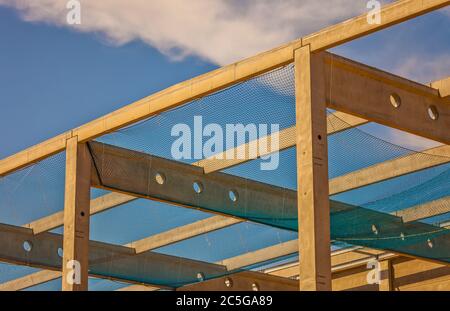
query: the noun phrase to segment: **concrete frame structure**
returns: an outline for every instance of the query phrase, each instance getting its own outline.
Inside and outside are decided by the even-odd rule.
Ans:
[[[93,200],[89,198],[90,186],[105,188],[92,168],[92,151],[88,146],[97,137],[189,102],[292,62],[295,67],[297,126],[280,131],[280,151],[297,145],[298,190],[299,239],[211,264],[182,260],[185,267],[202,266],[202,270],[218,274],[215,279],[178,288],[178,290],[228,290],[220,273],[233,270],[301,251],[300,263],[261,272],[238,272],[231,275],[235,290],[250,290],[256,281],[261,289],[302,290],[336,290],[357,289],[378,290],[411,289],[450,289],[450,267],[442,263],[388,252],[357,248],[330,253],[330,206],[329,195],[335,194],[446,163],[450,157],[450,78],[423,85],[408,80],[329,53],[325,50],[415,17],[449,5],[449,0],[400,0],[381,8],[381,24],[369,24],[363,15],[320,31],[275,49],[178,84],[68,132],[0,161],[0,176],[4,176],[62,151],[66,151],[66,183],[64,211],[35,221],[20,227],[0,225],[1,233],[13,240],[25,239],[44,247],[31,258],[24,258],[19,251],[0,238],[0,261],[47,269],[0,285],[0,290],[18,290],[30,287],[62,276],[62,289],[70,291],[87,290],[88,275],[116,279],[131,283],[129,279],[105,275],[102,271],[101,248],[126,256],[129,263],[150,258],[156,262],[163,259],[150,250],[245,221],[217,211],[219,215],[121,246],[89,241],[89,216],[126,203],[139,197],[160,200],[157,195],[111,188],[118,191]],[[441,156],[425,159],[412,155],[385,162],[328,180],[327,136],[346,129],[331,129],[326,115],[326,107],[337,110],[336,114],[348,123],[348,128],[370,122],[376,122],[443,143],[444,146],[431,149],[424,153]],[[449,212],[449,197],[403,210],[397,214],[407,222]],[[240,164],[252,159],[236,160],[205,159],[193,164],[196,174],[207,176],[225,168]],[[366,262],[377,257],[381,263],[383,276],[380,285],[366,285]],[[72,259],[81,263],[81,285],[72,284],[66,279],[71,275]],[[129,290],[153,290],[161,284],[134,284]],[[396,109],[388,101],[393,95],[409,103]],[[63,266],[57,264],[54,250],[64,245]],[[64,237],[46,232],[64,224]],[[433,121],[426,112],[431,107],[439,112],[439,118]],[[197,207],[191,203],[181,200],[173,203],[183,206]],[[115,269],[124,273],[130,273],[124,265],[116,265]],[[180,258],[165,256],[164,261],[180,262]],[[324,90],[335,89],[332,97]],[[298,277],[300,282],[288,278]]]

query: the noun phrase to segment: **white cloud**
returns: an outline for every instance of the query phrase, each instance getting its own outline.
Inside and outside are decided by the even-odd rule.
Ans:
[[[419,82],[427,84],[429,82],[438,80],[444,78],[448,76],[450,71],[450,53],[444,53],[439,55],[431,57],[430,56],[418,55],[411,56],[407,58],[398,65],[392,72],[404,77],[412,79]]]
[[[100,34],[112,44],[122,45],[135,40],[140,40],[157,49],[174,60],[190,55],[196,55],[219,65],[224,65],[269,49],[327,26],[367,11],[367,1],[355,0],[329,0],[325,1],[311,0],[89,0],[82,0],[82,24],[75,27],[67,24],[66,19],[67,10],[65,0],[0,0],[0,5],[12,7],[18,10],[24,20],[31,22],[43,22],[59,26],[73,28],[79,31]],[[428,82],[447,75],[450,70],[450,55],[446,54],[432,58],[425,58],[418,56],[409,57],[391,71],[400,75],[422,82]],[[414,150],[422,150],[436,145],[436,143],[392,129],[383,132],[382,137],[392,142]],[[450,16],[450,8],[442,11]],[[392,2],[386,0],[382,3]]]
[[[76,27],[78,31],[100,33],[112,43],[120,45],[135,40],[141,40],[175,60],[190,55],[196,55],[220,65],[230,63],[276,46],[317,30],[323,27],[356,15],[366,11],[366,1],[354,0],[330,0],[326,1],[308,0],[213,0],[106,0],[82,1],[82,24]],[[61,26],[74,27],[66,24],[66,0],[0,0],[0,4],[16,8],[25,21],[44,22]]]

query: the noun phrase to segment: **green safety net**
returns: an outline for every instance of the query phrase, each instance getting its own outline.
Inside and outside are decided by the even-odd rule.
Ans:
[[[238,183],[231,189],[227,183],[214,187],[208,187],[208,180],[204,180],[204,194],[214,190],[215,200],[203,200],[192,188],[192,180],[176,190],[187,195],[170,203],[164,191],[155,193],[155,173],[161,169],[152,159],[175,161],[184,169],[188,165],[196,175],[202,168],[190,165],[205,156],[174,159],[171,150],[175,138],[172,134],[174,125],[183,124],[195,128],[195,117],[201,116],[203,125],[216,124],[223,128],[228,124],[276,124],[279,131],[295,126],[295,100],[293,66],[291,64],[204,97],[96,139],[90,146],[102,186],[114,191],[128,191],[127,184],[117,184],[112,177],[123,168],[104,157],[105,151],[97,146],[110,146],[135,151],[127,160],[142,161],[147,165],[147,183],[137,195],[157,198],[156,202],[142,197],[91,217],[91,240],[117,245],[122,245],[211,217],[218,213],[249,220],[244,222],[150,250],[140,255],[139,265],[135,265],[137,256],[124,254],[127,250],[113,251],[103,248],[95,254],[100,260],[89,268],[94,275],[159,285],[161,287],[175,287],[244,270],[259,269],[264,266],[297,260],[296,254],[290,254],[267,261],[229,270],[219,264],[222,260],[267,247],[283,243],[297,238],[296,167],[296,147],[292,146],[280,151],[277,169],[261,171],[261,163],[267,163],[271,158],[256,159],[204,176],[208,178],[220,176]],[[450,193],[450,158],[445,154],[434,153],[426,150],[440,145],[371,123],[352,127],[331,110],[328,113],[328,128],[336,132],[328,137],[330,180],[389,161],[414,156],[416,160],[437,163],[421,170],[330,195],[331,235],[334,248],[357,245],[397,252],[446,262],[450,260],[450,232],[442,225],[450,219],[448,197]],[[65,153],[61,153],[0,179],[0,222],[16,226],[21,226],[40,218],[63,210]],[[400,212],[432,202],[433,216],[407,222],[398,216]],[[91,280],[91,284],[98,284],[95,289],[115,289],[125,284],[112,281]],[[93,189],[92,199],[111,193],[105,190]],[[229,190],[237,191],[237,203],[231,203]],[[267,133],[257,132],[257,139],[275,131],[269,125]],[[165,176],[169,182],[175,172],[168,170]],[[204,144],[211,137],[200,135]],[[61,227],[52,231],[57,234],[63,233]],[[159,258],[160,268],[154,265],[155,258]],[[247,134],[244,143],[255,138]],[[10,267],[4,266],[0,270],[9,271]],[[55,258],[55,264],[60,264],[59,259]],[[268,201],[266,194],[273,195]],[[256,188],[247,187],[256,184]]]
[[[337,133],[329,136],[329,177],[333,179],[387,161],[410,157],[423,162],[439,162],[424,169],[331,196],[331,209],[332,239],[339,242],[395,251],[433,259],[447,261],[449,249],[445,241],[449,238],[447,229],[440,227],[439,223],[427,224],[425,219],[412,222],[403,222],[401,217],[395,216],[395,212],[419,206],[426,203],[438,201],[436,214],[444,217],[437,222],[445,221],[449,203],[445,200],[450,194],[450,169],[448,153],[437,154],[426,150],[434,147],[439,148],[440,144],[374,124],[368,124],[352,127],[329,109],[328,114],[328,128]],[[229,123],[278,123],[281,130],[295,125],[295,103],[292,64],[225,90],[200,99],[131,127],[100,138],[100,142],[170,159],[170,145],[174,140],[169,131],[175,124],[185,123],[193,127],[194,116],[201,115],[205,124],[214,122],[224,127]],[[296,190],[295,147],[280,152],[280,166],[274,171],[262,171],[258,168],[263,160],[254,160],[222,171],[228,174],[241,177],[247,180],[270,184],[272,188],[278,187],[282,197],[272,202],[277,208],[272,208],[271,203],[263,204],[255,199],[247,200],[249,191],[244,187],[239,188],[244,208],[231,209],[226,205],[214,204],[200,206],[206,210],[228,214],[255,222],[297,232],[297,208],[286,203],[292,196],[291,190]],[[151,131],[160,138],[155,142],[144,136]],[[191,164],[196,159],[180,159]],[[347,206],[344,210],[335,206]]]

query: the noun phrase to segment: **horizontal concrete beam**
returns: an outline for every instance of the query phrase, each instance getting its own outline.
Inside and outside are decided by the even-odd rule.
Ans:
[[[218,262],[218,263],[226,266],[230,269],[245,267],[282,257],[298,253],[298,239],[278,244],[255,251],[244,254]],[[434,201],[427,204],[415,206],[392,214],[400,217],[404,217],[402,221],[410,222],[450,212],[450,202],[448,197],[443,199]],[[365,260],[380,256],[382,254],[393,254],[387,251],[367,249],[366,251],[350,249],[343,252],[335,251],[332,255],[332,260],[333,272],[353,264],[357,261]],[[298,274],[298,267],[296,271]]]
[[[363,266],[374,259],[383,260],[394,258],[401,258],[401,256],[384,251],[358,247],[352,247],[338,250],[332,252],[332,264],[334,273],[344,272],[350,275],[354,274],[356,279],[358,274],[352,271],[354,269]],[[239,269],[259,263],[295,253],[298,251],[297,240],[293,240],[275,245],[240,255],[217,262],[217,264],[227,266],[227,270]],[[21,290],[47,282],[58,278],[62,275],[59,271],[43,270],[12,281],[0,284],[0,290],[9,290],[7,291]],[[262,273],[288,278],[292,278],[298,275],[298,263],[294,262],[276,267],[265,269]],[[119,291],[151,291],[158,290],[159,288],[143,284],[135,284],[119,289]],[[350,288],[349,285],[339,283],[335,290]],[[232,273],[229,277],[233,277]]]
[[[132,201],[137,199],[136,197],[118,193],[110,193],[91,200],[90,205],[90,214],[91,216],[96,214]],[[64,217],[64,210],[56,213],[36,220],[30,223],[23,225],[24,227],[32,229],[34,234],[38,234],[44,232],[57,228],[63,225]]]
[[[363,290],[378,291],[380,287],[376,284],[371,285],[367,283],[367,278],[372,269],[366,265],[371,261],[377,260],[382,264],[383,262],[390,261],[392,266],[392,273],[391,278],[393,285],[391,290],[398,291],[412,290],[415,291],[446,291],[450,290],[450,266],[427,261],[384,253],[380,253],[357,260],[353,263],[349,263],[347,266],[343,265],[341,269],[333,269],[332,278],[333,276],[333,291],[354,291]],[[298,263],[294,263],[290,265],[286,265],[264,272],[271,274],[286,277],[294,278],[298,277]],[[357,257],[354,252],[350,254]]]
[[[450,96],[450,77],[447,77],[447,78],[436,81],[430,83],[430,87],[434,88],[439,90],[439,93],[441,97],[446,97]]]
[[[299,285],[298,281],[286,278],[250,271],[242,271],[244,272],[239,272],[232,275],[187,285],[176,289],[178,291],[263,291],[299,291]]]
[[[159,290],[159,288],[150,286],[142,285],[134,284],[136,285],[132,285],[126,286],[115,291],[155,291]]]
[[[420,152],[414,153],[383,162],[340,176],[331,179],[329,185],[330,191],[330,195],[333,195],[352,190],[390,179],[430,168],[450,162],[450,146],[445,145],[439,147],[433,148]]]
[[[89,241],[89,274],[92,276],[133,283],[144,283],[164,288],[172,286],[176,287],[198,281],[197,274],[201,271],[206,278],[221,276],[228,273],[226,267],[219,265],[151,252],[136,254],[132,248],[99,242]],[[0,261],[13,264],[22,265],[56,271],[61,271],[61,258],[58,254],[58,249],[62,247],[62,235],[45,232],[39,235],[33,235],[31,229],[0,224]],[[28,253],[23,245],[26,240],[31,249]]]
[[[236,263],[225,266],[220,262],[212,264],[171,256],[148,252],[138,255],[131,248],[90,241],[90,275],[95,277],[112,279],[128,283],[146,283],[145,290],[154,290],[160,287],[164,288],[168,286],[160,283],[158,287],[149,287],[148,284],[157,285],[154,281],[150,282],[148,280],[164,280],[168,282],[173,271],[180,271],[174,276],[178,283],[183,283],[183,277],[192,274],[189,282],[193,283],[197,282],[197,273],[201,272],[208,278],[224,275],[243,267],[248,261],[238,264],[235,259],[229,259]],[[61,261],[57,254],[57,250],[61,243],[61,236],[53,233],[44,233],[37,236],[33,235],[30,229],[0,224],[0,261],[19,265],[23,265],[46,269],[11,281],[0,284],[0,290],[6,290],[10,291],[21,290],[57,279],[61,277],[60,266]],[[23,240],[29,242],[32,248],[29,255],[22,248]],[[125,287],[121,290],[143,290],[140,284],[135,284],[129,288]],[[264,277],[269,282],[279,282],[280,278],[274,277],[270,278]],[[139,269],[135,273],[132,269],[141,265],[148,265]],[[259,273],[252,273],[251,278],[260,278]],[[104,267],[108,267],[106,272]]]
[[[193,223],[177,227],[173,229],[138,240],[127,244],[126,246],[134,249],[137,254],[150,250],[165,246],[181,241],[192,238],[196,236],[215,231],[215,230],[222,229],[235,224],[242,222],[242,220],[223,216],[215,216],[197,221]]]
[[[298,251],[298,239],[285,242],[250,252],[220,261],[217,263],[226,266],[230,270],[250,266],[262,262],[278,258],[284,256],[299,252]]]
[[[212,156],[193,163],[193,165],[198,166],[203,168],[206,174],[218,171],[238,165],[270,154],[277,151],[282,151],[295,146],[296,144],[296,126],[291,126],[293,127],[286,128],[276,133],[260,138],[256,140]],[[368,121],[351,115],[340,112],[336,112],[328,115],[327,120],[328,135],[332,135],[346,130],[352,128],[368,123]],[[268,150],[261,152],[257,146],[264,145],[272,146],[270,142],[274,139],[278,139],[278,148],[275,150]],[[231,159],[227,158],[227,154],[235,155]],[[243,150],[243,156],[238,156],[240,150]]]
[[[335,194],[364,186],[373,183],[434,166],[440,164],[450,162],[450,149],[447,145],[428,150],[422,153],[410,155],[382,163],[330,180],[330,193]],[[242,220],[220,216],[216,216],[195,223],[173,229],[163,233],[130,243],[128,246],[133,247],[138,253],[160,247],[194,237],[198,235],[222,228],[241,222]],[[446,211],[447,204],[441,205],[443,201],[439,200],[438,201],[406,209],[397,213],[397,216],[404,216],[404,221],[412,221],[420,219],[421,215],[428,215],[430,217]],[[136,197],[124,194],[114,192],[92,200],[91,205],[91,215],[128,202],[136,199]],[[61,226],[63,221],[63,213],[59,212],[26,225],[25,226],[32,229],[35,235]]]
[[[450,144],[450,97],[441,97],[438,90],[365,65],[330,53],[319,53],[312,56],[325,63],[325,71],[326,89],[331,91],[326,93],[327,107],[354,115],[367,120],[378,123],[446,144]],[[430,116],[433,111],[434,119]]]
[[[445,214],[450,212],[450,197],[447,196],[443,198],[408,208],[392,213],[396,215],[396,216],[401,217],[404,222],[408,222],[420,220],[436,216]]]
[[[235,217],[293,231],[297,231],[297,196],[295,191],[222,173],[203,174],[202,169],[191,165],[160,158],[143,153],[129,150],[96,142],[90,142],[90,148],[99,171],[102,183],[93,183],[93,187],[97,187],[190,208],[199,209],[208,212]],[[417,255],[422,254],[427,257],[433,253],[428,250],[426,231],[432,235],[437,229],[432,226],[415,222],[405,223],[398,217],[330,200],[332,225],[332,238],[340,241],[372,248],[381,248],[383,238],[400,237],[399,232],[422,232],[421,236],[414,239],[423,241],[414,247],[406,243],[398,243],[393,251],[400,253]],[[368,218],[375,225],[379,227],[379,234],[375,234],[370,226],[361,227],[361,236],[348,236],[347,229],[344,225],[344,219],[348,220],[347,225],[358,227],[362,225],[355,223],[355,215]],[[444,235],[433,237],[438,240],[440,245],[450,244],[450,240]],[[199,184],[200,194],[194,191],[194,183]],[[156,177],[159,173],[164,183],[159,184]],[[102,173],[103,168],[107,174]]]
[[[318,51],[328,49],[336,46],[389,27],[407,20],[446,6],[450,4],[450,1],[422,0],[407,0],[405,1],[396,1],[381,8],[380,15],[380,23],[368,23],[368,14],[364,14],[333,26],[328,27],[308,36],[304,37],[302,41],[303,45],[311,45],[311,51]]]
[[[19,278],[0,284],[0,291],[17,291],[22,290],[44,283],[57,279],[61,277],[61,271],[43,270],[35,273],[30,274],[23,277]]]
[[[368,262],[375,259],[380,260],[385,260],[393,258],[403,258],[399,255],[393,254],[387,251],[377,250],[359,247],[350,247],[350,248],[339,250],[332,252],[332,268],[334,275],[334,290],[339,290],[352,289],[352,284],[358,280],[359,271],[358,267],[366,266]],[[297,240],[289,241],[219,261],[217,264],[227,266],[227,270],[239,269],[259,263],[295,253],[298,251]],[[21,290],[47,282],[59,278],[62,274],[58,271],[44,270],[1,284],[0,285],[0,290],[6,290],[10,291]],[[264,270],[264,273],[288,278],[292,278],[298,275],[298,263],[295,262],[290,264],[284,264],[280,266]],[[134,284],[118,290],[121,291],[151,291],[156,290],[159,288],[146,285]],[[353,277],[348,278],[348,283],[341,279],[343,273]],[[426,260],[432,265],[437,264]]]
[[[296,204],[296,192],[294,191],[217,172],[209,174],[204,174],[202,168],[183,163],[97,142],[89,142],[90,148],[100,176],[101,184],[96,180],[92,180],[92,186],[131,195],[169,203],[175,205],[198,209],[208,212],[230,216],[230,208],[233,212],[232,216],[243,219],[266,220],[267,224],[285,226],[286,219],[294,219],[298,216],[293,208]],[[197,194],[194,189],[194,183],[198,184],[202,191]],[[164,184],[159,184],[156,175],[162,175]],[[285,219],[277,221],[282,210],[284,213]],[[229,194],[236,194],[236,199],[232,201]]]

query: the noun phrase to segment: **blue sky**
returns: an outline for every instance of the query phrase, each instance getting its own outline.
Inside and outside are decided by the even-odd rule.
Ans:
[[[176,13],[170,13],[170,4],[153,12],[164,17],[139,15],[143,8],[155,10],[147,1],[136,1],[136,11],[131,4],[127,9],[141,19],[135,24],[119,12],[127,11],[119,5],[121,1],[111,1],[111,7],[102,7],[98,2],[88,7],[85,26],[78,29],[66,26],[51,11],[43,13],[39,7],[22,7],[14,1],[0,0],[0,134],[0,159],[32,145],[80,125],[173,84],[206,72],[225,64],[267,49],[361,12],[365,9],[359,0],[333,0],[324,8],[317,5],[318,1],[304,1],[286,0],[284,5],[293,6],[293,12],[304,15],[286,14],[283,5],[272,6],[274,2],[262,0],[255,9],[266,18],[261,20],[252,14],[246,5],[252,1],[230,1],[226,6],[220,1],[209,7],[203,0],[202,12],[192,12],[191,16],[183,16],[183,7]],[[441,10],[334,49],[335,53],[423,82],[441,78],[450,72],[450,13]],[[206,216],[195,212],[188,212],[178,216],[180,210],[154,203],[149,213],[149,202],[141,200],[133,204],[118,208],[93,218],[92,233],[97,240],[122,243],[201,218]],[[290,235],[278,230],[260,231],[245,227],[232,227],[238,242],[235,249],[221,250],[219,234],[198,238],[196,242],[203,246],[201,254],[208,259],[231,256],[254,247],[254,240],[262,239],[269,244],[288,239]],[[364,130],[407,147],[417,146],[417,140],[382,127],[368,125]],[[181,245],[168,250],[169,254],[185,251],[189,256],[200,256],[195,249]],[[292,170],[284,165],[279,180],[288,176],[295,181]],[[104,12],[120,22],[109,24],[99,12]],[[229,24],[230,28],[242,26],[241,33],[224,30]],[[52,0],[45,0],[49,7],[60,13]],[[220,23],[214,17],[221,9],[224,13]],[[126,224],[120,232],[114,228],[121,224]],[[160,221],[158,226],[150,227],[156,219]],[[367,192],[356,198],[367,197]],[[217,36],[211,34],[212,30],[217,31]],[[60,204],[53,212],[62,208]]]
[[[0,6],[0,83],[1,87],[0,98],[1,107],[0,122],[0,132],[14,135],[0,135],[0,159],[43,140],[82,124],[168,86],[218,67],[221,62],[226,62],[223,57],[213,59],[200,47],[198,51],[189,51],[187,58],[175,60],[172,54],[163,53],[160,45],[155,42],[155,47],[137,37],[121,45],[100,31],[80,31],[54,24],[47,20],[23,21],[24,13],[13,8]],[[333,51],[346,56],[423,82],[440,78],[450,70],[450,13],[442,11],[436,12],[337,48]],[[304,28],[314,30],[300,19],[294,28],[304,32]],[[233,40],[233,36],[222,35],[224,40]],[[329,22],[336,20],[328,13]],[[349,15],[337,12],[337,17]],[[292,34],[288,41],[300,35]],[[235,48],[235,55],[242,54]],[[327,25],[324,19],[321,25]],[[217,53],[222,53],[218,46]]]
[[[114,47],[105,43],[95,35],[82,34],[66,29],[46,25],[23,22],[13,10],[0,7],[0,96],[1,107],[0,122],[0,132],[15,135],[0,135],[0,154],[1,158],[82,124],[168,86],[208,71],[217,67],[193,56],[178,62],[174,62],[154,49],[140,42],[133,42],[121,47]]]

